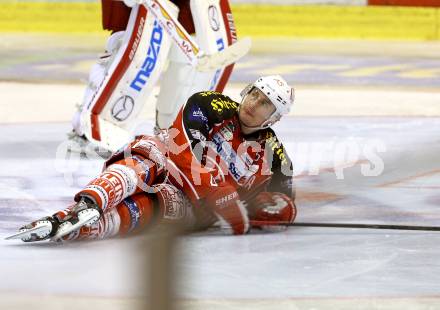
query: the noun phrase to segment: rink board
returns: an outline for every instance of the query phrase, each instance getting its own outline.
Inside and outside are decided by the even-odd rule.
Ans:
[[[440,16],[438,8],[409,7],[307,5],[236,4],[231,4],[232,9],[239,36],[264,37],[334,38],[371,39],[416,40],[440,40]],[[101,28],[101,12],[99,3],[82,2],[9,2],[0,3],[0,11],[4,17],[0,21],[0,32],[80,33],[100,33],[107,35]]]

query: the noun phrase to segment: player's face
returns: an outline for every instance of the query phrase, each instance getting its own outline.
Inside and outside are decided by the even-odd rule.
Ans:
[[[254,87],[251,92],[245,97],[241,105],[239,115],[239,119],[245,126],[250,127],[255,127],[259,126],[269,118],[273,113],[276,109],[275,107],[265,94],[258,89]]]

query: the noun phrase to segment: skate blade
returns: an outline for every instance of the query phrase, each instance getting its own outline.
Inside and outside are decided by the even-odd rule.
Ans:
[[[25,237],[26,237],[30,238],[32,234],[37,234],[37,235],[49,229],[50,232],[51,228],[51,224],[46,224],[48,225],[43,224],[43,225],[38,226],[31,229],[28,229],[7,237],[4,239],[7,240],[21,239]]]
[[[98,211],[94,210],[93,211],[87,212],[83,212],[83,214],[81,214],[80,219],[76,224],[71,224],[68,222],[61,224],[56,234],[50,239],[53,241],[59,241],[65,236],[71,233],[72,232],[77,230],[84,226],[92,223],[98,220],[100,215]]]

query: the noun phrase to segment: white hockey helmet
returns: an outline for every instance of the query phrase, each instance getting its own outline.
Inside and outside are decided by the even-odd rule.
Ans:
[[[287,82],[279,75],[272,75],[270,76],[263,76],[257,79],[253,84],[249,84],[241,93],[243,99],[254,87],[258,89],[265,94],[274,105],[276,109],[274,113],[259,127],[265,128],[270,126],[281,118],[281,116],[288,114],[294,102],[294,88],[289,86]]]

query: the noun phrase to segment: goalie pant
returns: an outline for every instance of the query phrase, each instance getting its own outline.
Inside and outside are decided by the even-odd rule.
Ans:
[[[188,65],[185,56],[154,17],[144,6],[139,5],[129,8],[117,1],[103,1],[103,27],[115,31],[107,41],[106,53],[91,69],[83,100],[78,112],[73,116],[72,125],[77,135],[84,136],[98,146],[114,152],[132,139],[132,132],[145,103],[155,101],[153,94],[156,86],[161,85],[156,104],[156,121],[159,128],[169,127],[181,106],[189,96],[198,91],[207,89],[223,91],[233,69],[232,65],[208,72],[200,72],[194,67]],[[212,54],[222,50],[237,40],[235,28],[228,0],[208,1],[202,0],[164,1],[171,14],[177,17],[188,32],[196,34],[195,40],[205,53]]]
[[[181,110],[173,126],[166,133],[158,137],[140,136],[127,147],[115,154],[107,163],[103,173],[75,196],[77,201],[84,195],[92,197],[105,212],[109,212],[128,197],[138,195],[156,195],[156,184],[168,183],[185,193],[192,203],[192,210],[189,206],[183,210],[175,206],[161,209],[160,216],[164,218],[169,217],[168,211],[174,214],[184,214],[180,218],[195,219],[198,227],[207,227],[218,219],[227,233],[240,234],[247,232],[249,228],[249,219],[245,201],[248,206],[260,207],[252,202],[260,192],[278,192],[291,201],[289,208],[293,208],[294,192],[292,184],[292,164],[284,149],[272,129],[261,130],[247,137],[241,133],[237,112],[238,104],[222,94],[213,92],[202,92],[192,96]],[[291,211],[286,218],[276,218],[276,220],[293,221],[295,212]],[[252,209],[250,214],[260,214]]]

